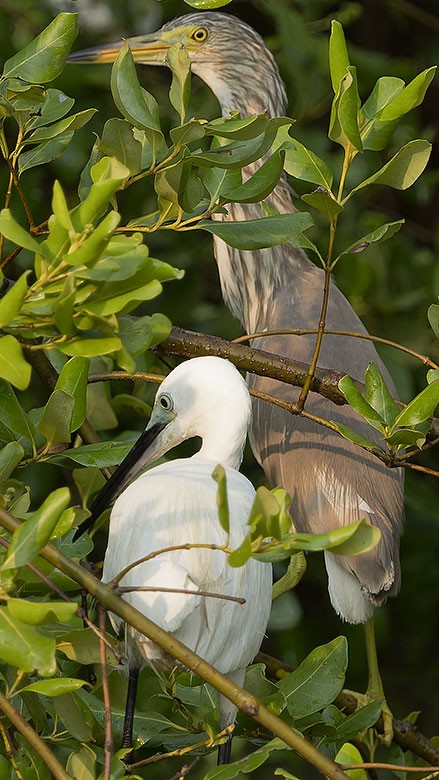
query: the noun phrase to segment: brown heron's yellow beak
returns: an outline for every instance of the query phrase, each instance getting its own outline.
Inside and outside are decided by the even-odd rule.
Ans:
[[[166,55],[173,42],[172,40],[167,41],[163,34],[159,35],[155,34],[138,36],[126,39],[126,41],[130,47],[135,62],[146,64],[164,64]],[[116,59],[125,41],[121,40],[120,42],[106,44],[72,53],[68,58],[68,63],[113,63]]]

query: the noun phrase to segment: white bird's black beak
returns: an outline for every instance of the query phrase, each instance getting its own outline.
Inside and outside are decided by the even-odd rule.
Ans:
[[[147,454],[153,443],[166,425],[166,421],[158,421],[147,427],[142,433],[127,455],[97,495],[90,508],[91,515],[76,531],[73,537],[73,542],[92,526],[97,519],[110,505],[151,459]]]

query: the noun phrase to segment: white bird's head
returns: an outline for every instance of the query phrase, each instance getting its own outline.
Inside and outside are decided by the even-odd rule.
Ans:
[[[194,457],[200,457],[239,469],[251,416],[251,402],[247,385],[235,367],[227,360],[212,356],[205,356],[192,359],[176,367],[163,381],[158,390],[149,423],[132,449],[98,495],[92,507],[92,513],[96,518],[138,473],[181,442],[194,437],[199,437],[203,440],[200,450]]]

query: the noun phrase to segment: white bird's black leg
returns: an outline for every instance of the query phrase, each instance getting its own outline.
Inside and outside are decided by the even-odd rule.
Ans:
[[[232,736],[232,732],[228,737],[226,741],[218,747],[218,752],[217,765],[229,764],[231,756]]]
[[[137,691],[140,669],[140,667],[136,666],[129,666],[129,674],[127,695],[124,722],[123,726],[122,743],[122,748],[133,748],[133,726],[136,698]]]

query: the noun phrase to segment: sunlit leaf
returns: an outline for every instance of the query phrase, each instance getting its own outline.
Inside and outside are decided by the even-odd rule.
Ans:
[[[6,325],[13,320],[20,311],[23,302],[26,296],[28,289],[27,279],[30,271],[25,271],[15,283],[0,300],[0,327]]]
[[[6,238],[31,252],[36,253],[41,251],[40,246],[36,240],[16,221],[9,209],[2,209],[0,213],[0,231]]]
[[[79,604],[74,602],[58,601],[41,601],[29,600],[18,598],[9,598],[7,604],[9,610],[13,617],[29,625],[40,625],[49,622],[67,622],[74,616]]]
[[[335,757],[335,761],[339,764],[363,764],[363,758],[357,747],[349,743],[345,743],[338,751]],[[367,780],[368,776],[367,772],[363,769],[355,769],[351,770],[345,770],[346,774],[353,780]]]
[[[421,391],[399,414],[394,421],[394,427],[407,426],[412,426],[423,422],[432,416],[439,402],[439,380],[436,380]]]
[[[218,486],[216,496],[218,514],[218,518],[221,525],[226,534],[229,534],[230,528],[230,520],[228,499],[227,490],[227,480],[224,467],[220,464],[218,464],[212,473],[212,478],[216,481]]]
[[[37,629],[18,620],[12,615],[6,607],[0,607],[0,656],[3,661],[26,672],[31,672],[35,670],[44,675],[53,675],[56,669],[55,648],[55,640],[43,634]]]
[[[332,86],[334,93],[337,93],[341,79],[344,77],[350,64],[343,28],[340,22],[333,20],[331,24],[331,33],[329,45],[329,63]]]
[[[11,335],[0,337],[0,377],[7,380],[18,389],[23,390],[29,385],[32,371],[30,366],[26,361],[23,355],[22,349],[18,341]]]
[[[417,180],[424,170],[428,162],[431,151],[431,145],[427,140],[418,139],[409,142],[404,146],[378,171],[355,187],[351,192],[349,197],[355,192],[371,184],[380,184],[403,190],[408,188]]]
[[[179,115],[181,124],[185,122],[186,113],[190,96],[190,59],[188,53],[182,44],[174,44],[168,51],[166,55],[166,61],[172,73],[172,80],[169,93],[169,98],[172,105]]]
[[[3,76],[15,76],[32,83],[45,83],[51,81],[59,75],[63,69],[66,58],[77,35],[77,15],[70,13],[61,13],[50,23],[46,29],[24,48],[5,62]]]
[[[70,678],[55,677],[51,679],[42,680],[32,683],[20,689],[20,693],[30,691],[49,697],[55,697],[69,693],[80,689],[85,685],[90,685],[85,680]]]

